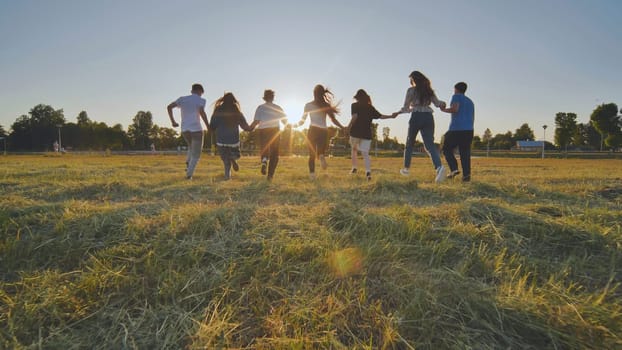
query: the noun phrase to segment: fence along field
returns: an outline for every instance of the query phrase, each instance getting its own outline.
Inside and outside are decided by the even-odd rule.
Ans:
[[[55,157],[37,156],[0,156],[0,348],[95,348],[190,348],[306,349],[311,348],[416,349],[605,349],[622,348],[622,322],[621,281],[622,163],[618,160],[562,160],[475,158],[472,184],[455,181],[434,185],[429,159],[415,158],[410,177],[399,176],[400,159],[372,158],[373,181],[349,175],[349,158],[331,158],[328,171],[314,181],[308,181],[305,158],[283,157],[272,184],[260,177],[257,158],[244,157],[232,181],[224,182],[219,158],[203,156],[193,181],[183,181],[183,156],[76,156]]]

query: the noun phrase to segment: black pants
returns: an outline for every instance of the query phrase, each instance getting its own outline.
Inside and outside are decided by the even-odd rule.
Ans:
[[[310,173],[315,173],[315,161],[316,157],[325,155],[328,132],[328,130],[320,127],[310,126],[307,135],[307,139],[309,151],[309,157],[308,164]]]
[[[259,129],[258,130],[259,139],[261,147],[261,160],[267,159],[269,160],[268,167],[268,178],[273,178],[279,159],[280,135],[280,131],[278,127],[271,128]]]
[[[471,154],[471,145],[473,138],[474,130],[463,130],[459,131],[449,131],[445,134],[444,139],[443,148],[442,148],[444,156],[452,172],[458,170],[458,165],[454,153],[455,148],[457,147],[459,152],[462,169],[463,177],[464,180],[470,180],[471,172],[471,166],[470,162]]]

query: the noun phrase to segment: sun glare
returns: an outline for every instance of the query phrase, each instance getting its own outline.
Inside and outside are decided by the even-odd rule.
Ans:
[[[282,107],[287,116],[288,122],[292,124],[299,122],[301,118],[302,114],[304,110],[304,102],[300,99],[288,98],[281,101],[274,101]]]

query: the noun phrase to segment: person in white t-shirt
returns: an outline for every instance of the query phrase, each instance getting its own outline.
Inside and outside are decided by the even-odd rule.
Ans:
[[[267,180],[272,180],[279,160],[280,132],[280,122],[286,125],[287,123],[286,115],[281,107],[273,103],[275,92],[272,90],[265,90],[263,98],[265,103],[257,107],[251,127],[255,127],[258,123],[258,134],[260,142],[261,152],[261,172],[263,176],[267,174]]]
[[[313,91],[314,99],[305,105],[302,117],[296,127],[302,126],[305,122],[308,116],[310,116],[310,126],[307,135],[307,141],[309,149],[309,156],[308,165],[311,179],[315,179],[315,157],[319,158],[322,169],[326,169],[327,165],[325,155],[328,138],[328,129],[326,121],[327,116],[331,119],[332,123],[342,129],[345,127],[336,119],[336,115],[340,113],[339,109],[332,102],[333,94],[323,86],[319,84],[315,86]]]
[[[198,84],[192,84],[191,95],[179,97],[178,99],[167,106],[168,114],[173,127],[178,127],[179,125],[176,121],[173,115],[173,109],[179,107],[181,111],[181,129],[182,135],[188,146],[186,165],[186,178],[191,180],[201,154],[203,144],[204,132],[200,120],[202,119],[209,130],[209,124],[205,110],[206,100],[201,97],[204,92],[202,85]]]

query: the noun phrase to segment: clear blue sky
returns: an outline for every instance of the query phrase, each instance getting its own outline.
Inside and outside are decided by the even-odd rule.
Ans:
[[[541,139],[543,123],[549,125],[547,140],[552,140],[555,112],[576,112],[583,123],[597,104],[610,101],[622,106],[622,0],[566,0],[378,1],[244,1],[166,1],[0,0],[0,124],[8,130],[15,119],[40,102],[64,109],[66,119],[73,122],[82,109],[94,120],[127,127],[138,110],[151,110],[158,125],[169,126],[165,106],[179,96],[188,94],[192,82],[203,83],[209,104],[226,91],[232,91],[240,101],[247,118],[251,120],[265,88],[277,90],[276,103],[283,105],[293,122],[299,120],[304,103],[311,99],[313,86],[319,82],[330,87],[342,104],[341,122],[349,122],[349,107],[356,89],[366,88],[380,112],[390,113],[401,107],[411,70],[420,70],[429,77],[440,99],[449,100],[456,81],[466,81],[476,106],[476,135],[490,127],[494,134],[516,129],[526,121]],[[380,127],[390,126],[392,135],[405,140],[408,116],[402,114],[397,120],[380,121]],[[437,110],[437,138],[448,128],[448,115]]]

